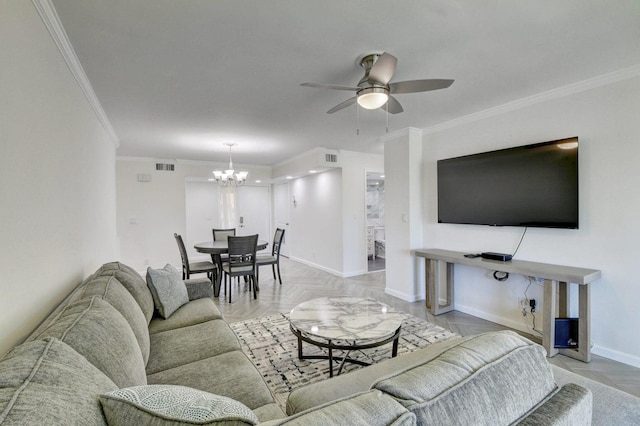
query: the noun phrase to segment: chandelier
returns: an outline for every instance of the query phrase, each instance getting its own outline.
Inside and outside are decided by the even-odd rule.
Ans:
[[[248,171],[239,171],[236,173],[233,167],[231,150],[233,146],[238,145],[234,143],[225,143],[229,148],[229,165],[227,170],[223,171],[217,170],[213,171],[214,179],[209,179],[216,181],[219,185],[224,187],[229,186],[240,186],[244,185],[248,176]]]

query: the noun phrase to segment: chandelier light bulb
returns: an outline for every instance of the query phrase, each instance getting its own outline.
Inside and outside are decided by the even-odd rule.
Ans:
[[[239,171],[237,174],[234,169],[232,159],[231,148],[237,144],[231,143],[225,143],[229,148],[229,163],[228,168],[224,172],[217,170],[213,171],[214,179],[219,185],[224,187],[232,185],[235,186],[240,186],[244,185],[248,176],[248,171]]]

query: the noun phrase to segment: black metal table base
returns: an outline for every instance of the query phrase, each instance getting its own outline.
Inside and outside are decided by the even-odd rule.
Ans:
[[[365,366],[371,365],[368,362],[356,359],[350,358],[349,353],[354,350],[362,350],[381,346],[393,341],[392,353],[392,357],[397,357],[398,345],[401,327],[396,330],[393,335],[384,339],[377,341],[369,341],[364,344],[359,344],[355,340],[353,344],[336,344],[330,340],[323,342],[315,340],[305,335],[295,328],[290,325],[291,330],[298,340],[298,358],[302,360],[305,359],[325,359],[329,360],[329,376],[333,378],[334,369],[333,365],[334,361],[340,362],[336,376],[341,373],[345,363],[350,363]],[[328,355],[304,355],[302,349],[302,342],[306,342],[315,346],[328,349]],[[342,356],[333,356],[333,350],[341,350],[347,352]]]

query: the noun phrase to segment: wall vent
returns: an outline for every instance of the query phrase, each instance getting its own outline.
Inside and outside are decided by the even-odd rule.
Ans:
[[[156,163],[156,170],[159,171],[175,171],[175,164],[163,163]]]
[[[325,153],[325,162],[328,163],[337,163],[338,161],[338,155],[336,154]]]

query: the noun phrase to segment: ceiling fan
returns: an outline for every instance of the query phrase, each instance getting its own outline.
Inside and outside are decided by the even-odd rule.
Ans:
[[[395,114],[403,112],[402,106],[392,94],[402,94],[429,91],[447,88],[453,84],[454,80],[448,79],[429,79],[413,80],[390,83],[396,68],[397,58],[387,52],[366,54],[358,58],[357,63],[365,69],[365,75],[356,86],[350,86],[330,84],[304,83],[300,86],[350,91],[356,91],[355,96],[339,104],[326,112],[330,114],[345,108],[357,102],[359,106],[368,109],[377,109],[387,104],[388,112]]]

